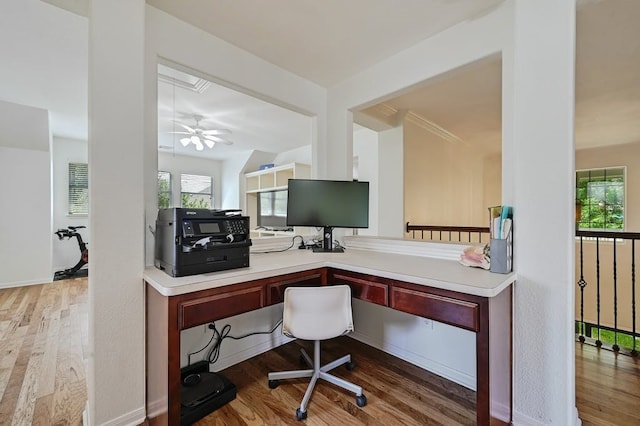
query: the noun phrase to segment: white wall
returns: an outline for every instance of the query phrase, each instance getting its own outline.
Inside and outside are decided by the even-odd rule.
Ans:
[[[312,165],[312,155],[311,144],[295,149],[291,150],[278,154],[274,160],[274,164],[279,165],[287,164],[292,163],[298,163]]]
[[[403,126],[399,126],[379,133],[378,157],[380,162],[378,169],[378,187],[379,191],[378,210],[379,219],[378,228],[378,235],[385,237],[402,238],[404,234],[404,193],[403,189],[404,183],[403,163],[404,149],[403,138],[404,130]]]
[[[167,153],[158,153],[158,171],[171,172],[171,178],[172,193],[171,204],[172,207],[181,207],[181,174],[193,174],[213,177],[213,189],[214,199],[213,208],[221,208],[222,202],[222,190],[223,186],[222,177],[222,162],[218,160],[208,159],[191,156],[174,155]]]
[[[379,206],[378,198],[379,188],[379,148],[378,133],[363,127],[358,128],[360,129],[354,131],[353,140],[353,152],[354,156],[357,160],[357,178],[362,181],[369,181],[369,229],[358,229],[358,235],[378,236]]]
[[[574,226],[575,213],[574,116],[575,1],[539,0],[534,2],[515,1],[514,13],[513,52],[504,59],[503,73],[512,84],[503,90],[503,121],[510,127],[503,132],[503,201],[514,206],[514,263],[519,276],[515,287],[514,328],[514,422],[518,424],[555,424],[570,425],[579,422],[575,408],[574,335]],[[553,214],[540,224],[541,205],[553,206]]]
[[[245,209],[244,190],[245,192],[244,173],[247,163],[251,157],[251,151],[247,151],[236,155],[232,158],[224,161],[222,167],[222,183],[223,181],[221,209]]]
[[[88,163],[88,146],[87,141],[55,137],[54,135],[52,143],[53,217],[53,231],[71,226],[88,226],[88,216],[73,216],[68,214],[68,163]],[[54,271],[63,270],[74,266],[80,260],[80,253],[76,238],[60,240],[54,236],[53,247],[53,265]],[[88,243],[89,228],[79,231],[84,241]]]
[[[88,300],[89,304],[88,421],[93,425],[141,424],[145,417],[145,329],[143,273],[145,224],[144,216],[145,196],[145,102],[145,0],[92,0],[90,6],[89,45],[89,115],[90,243]],[[157,192],[157,165],[155,167],[153,191]]]
[[[0,255],[0,288],[50,282],[52,278],[52,265],[51,180],[49,117],[46,110],[0,101],[0,183],[0,205],[2,209]]]

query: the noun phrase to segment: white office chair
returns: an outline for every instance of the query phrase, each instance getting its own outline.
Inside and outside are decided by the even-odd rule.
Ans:
[[[361,387],[330,374],[327,372],[345,363],[348,370],[354,369],[354,364],[351,360],[351,356],[347,355],[324,366],[320,366],[320,341],[340,336],[354,330],[352,316],[350,287],[346,285],[310,287],[289,287],[284,290],[284,306],[282,331],[287,336],[307,340],[314,340],[314,355],[313,362],[304,349],[301,350],[301,357],[312,369],[281,372],[272,372],[268,374],[269,386],[272,390],[277,387],[280,379],[312,377],[300,406],[296,411],[296,418],[301,421],[307,417],[307,406],[316,383],[319,378],[323,379],[352,392],[356,394],[356,404],[360,407],[366,406],[367,400]]]

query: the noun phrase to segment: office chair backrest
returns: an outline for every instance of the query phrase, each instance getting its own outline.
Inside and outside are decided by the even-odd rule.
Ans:
[[[338,285],[334,286],[310,287],[288,287],[284,291],[283,333],[288,336],[308,340],[323,340],[339,336],[354,331],[351,304],[351,294],[350,287],[346,285]]]

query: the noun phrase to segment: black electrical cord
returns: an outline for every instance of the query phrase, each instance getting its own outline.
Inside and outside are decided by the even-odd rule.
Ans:
[[[290,250],[294,246],[296,237],[301,239],[301,245],[306,248],[305,244],[304,239],[301,235],[296,235],[291,238],[291,243],[287,248],[278,250],[258,251],[251,251],[251,254],[264,254],[271,253],[284,252]]]
[[[253,332],[238,336],[233,336],[229,334],[231,330],[231,326],[227,324],[223,327],[221,331],[218,331],[214,322],[210,323],[208,327],[213,331],[211,338],[206,345],[197,351],[188,354],[188,365],[191,365],[191,356],[200,353],[210,346],[213,340],[217,338],[217,340],[211,348],[206,358],[210,364],[215,363],[218,359],[222,342],[226,338],[230,338],[236,340],[240,340],[253,335],[267,334],[271,334],[282,324],[282,320],[279,320],[270,331]]]

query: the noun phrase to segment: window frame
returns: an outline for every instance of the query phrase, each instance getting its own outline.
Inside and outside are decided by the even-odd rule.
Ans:
[[[190,208],[203,208],[214,209],[214,181],[213,176],[209,175],[198,174],[190,173],[180,173],[180,206]],[[185,206],[185,195],[192,195],[198,198],[208,193],[187,191],[184,190],[184,176],[188,176],[200,178],[209,178],[209,183],[210,191],[208,194],[209,196],[209,206]]]
[[[173,181],[172,177],[172,173],[167,171],[162,171],[158,170],[158,186],[157,190],[158,204],[158,208],[168,208],[173,206],[172,199],[173,199],[172,194],[172,185]],[[161,178],[161,174],[166,174],[168,177],[168,190],[161,190],[160,186]],[[160,205],[161,199],[161,194],[167,194],[168,198],[168,204],[166,207]]]
[[[627,166],[610,166],[605,167],[577,169],[575,173],[576,211],[576,230],[587,231],[598,231],[625,232],[627,224],[626,216],[627,184]],[[579,195],[580,191],[581,179],[580,174],[589,173],[589,175],[594,172],[604,174],[604,179],[592,179],[590,175],[587,181],[587,185],[594,182],[612,182],[607,179],[607,172],[611,172],[612,176],[622,176],[622,180],[621,184],[617,184],[622,186],[622,199],[621,203],[607,203],[607,186],[612,186],[616,184],[604,184],[604,193],[602,201],[604,210],[611,205],[621,210],[621,227],[608,227],[616,222],[607,221],[607,215],[605,210],[604,227],[597,228],[595,227],[581,227],[584,223],[583,216],[585,205],[582,201],[586,198]],[[593,203],[587,203],[586,206],[593,206]]]
[[[67,216],[78,217],[84,217],[88,216],[89,210],[89,188],[88,163],[84,162],[69,162],[67,169],[67,193],[68,197],[67,202]],[[78,173],[79,166],[84,166],[84,179],[77,179],[81,173]],[[82,200],[83,196],[84,193],[84,200]]]

